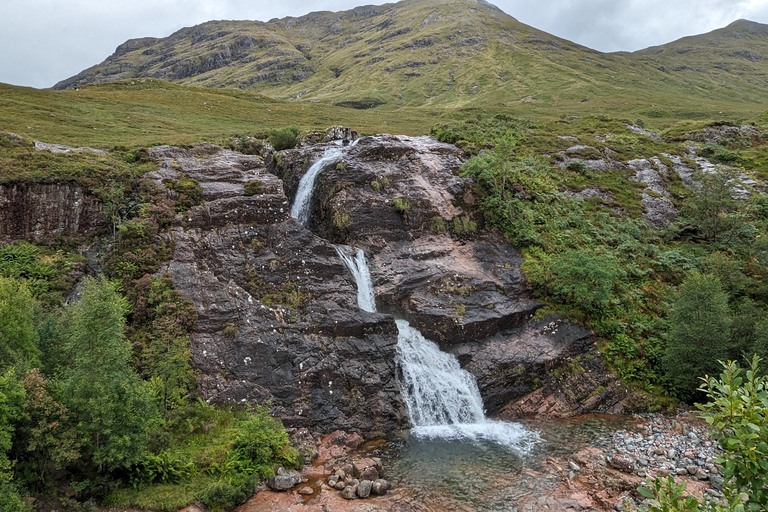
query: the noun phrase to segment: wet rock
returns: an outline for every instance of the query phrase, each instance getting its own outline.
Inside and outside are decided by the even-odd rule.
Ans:
[[[310,428],[326,432],[341,428],[358,430],[370,436],[381,436],[405,426],[405,414],[394,376],[396,328],[391,317],[359,311],[356,306],[356,290],[333,246],[289,218],[289,204],[279,179],[267,172],[260,158],[237,154],[208,144],[187,149],[164,146],[151,149],[161,168],[149,177],[161,188],[183,174],[201,183],[203,203],[175,219],[175,225],[165,237],[174,242],[174,258],[161,269],[172,276],[177,290],[194,302],[199,318],[190,343],[193,365],[201,371],[197,386],[204,398],[217,403],[272,402],[275,412],[289,428]],[[244,183],[256,179],[262,182],[261,194],[243,196]],[[353,447],[361,438],[346,439]]]
[[[298,494],[303,495],[312,495],[314,492],[312,488],[308,486],[306,486],[299,489]]]

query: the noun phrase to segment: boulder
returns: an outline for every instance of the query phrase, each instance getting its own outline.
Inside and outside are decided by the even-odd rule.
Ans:
[[[270,489],[277,491],[286,491],[301,483],[302,483],[302,477],[299,472],[291,470],[286,470],[283,468],[278,468],[275,475],[271,477],[266,481]]]
[[[371,493],[372,485],[373,482],[369,480],[361,480],[357,487],[357,497],[364,499],[369,497]]]

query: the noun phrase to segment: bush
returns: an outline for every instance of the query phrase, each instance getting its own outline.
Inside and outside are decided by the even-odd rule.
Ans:
[[[400,213],[406,214],[412,212],[412,205],[408,199],[402,198],[398,198],[393,200],[393,205],[396,211]]]
[[[264,189],[262,181],[258,179],[254,179],[245,183],[244,188],[244,195],[249,196],[257,195],[262,194]]]
[[[232,508],[244,502],[249,493],[245,492],[244,486],[220,480],[211,484],[207,487],[196,494],[195,498],[201,502],[212,512],[221,512]]]
[[[300,129],[296,126],[290,126],[273,130],[272,131],[269,136],[269,141],[275,151],[280,151],[293,148],[298,144],[299,140]]]

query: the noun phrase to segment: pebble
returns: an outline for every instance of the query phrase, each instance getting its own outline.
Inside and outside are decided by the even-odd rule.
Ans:
[[[674,474],[700,480],[722,481],[720,476],[722,468],[715,464],[717,457],[721,455],[723,449],[709,439],[706,427],[691,425],[679,419],[666,417],[656,414],[638,415],[639,420],[631,430],[622,430],[615,433],[612,440],[609,456],[611,460],[625,460],[635,465],[633,472],[639,476],[662,477]],[[632,464],[626,464],[626,471],[632,468]]]

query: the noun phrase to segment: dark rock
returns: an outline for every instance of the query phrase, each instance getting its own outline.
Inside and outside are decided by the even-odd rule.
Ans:
[[[380,496],[385,495],[390,488],[391,488],[391,484],[386,480],[382,479],[377,479],[379,480],[374,481],[371,488],[371,493],[375,495]]]
[[[614,468],[625,473],[631,474],[635,472],[637,468],[635,462],[629,458],[619,456],[615,456],[608,460],[609,465]]]
[[[377,469],[373,466],[369,466],[363,470],[360,476],[360,480],[367,480],[374,481],[379,479],[379,474]]]
[[[89,236],[105,230],[112,224],[104,207],[104,203],[88,193],[85,188],[75,184],[14,184],[0,186],[0,241],[22,239],[37,243],[61,237],[66,238]]]

